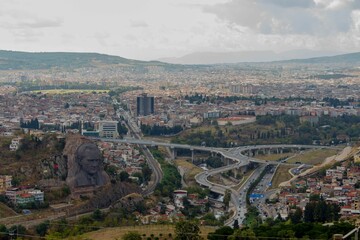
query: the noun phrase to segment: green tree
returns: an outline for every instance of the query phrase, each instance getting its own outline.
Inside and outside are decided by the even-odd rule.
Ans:
[[[25,235],[26,233],[26,228],[24,226],[20,225],[15,225],[11,226],[8,230],[9,233],[13,233],[15,235],[13,236],[19,237],[17,236]]]
[[[44,221],[46,222],[43,222],[38,225],[37,225],[35,229],[37,234],[41,236],[45,236],[47,232],[47,231],[49,228],[50,222],[48,221]]]
[[[5,239],[5,238],[7,235],[7,231],[8,231],[6,227],[6,226],[1,224],[0,227],[0,239]]]
[[[147,165],[144,165],[142,168],[142,174],[145,182],[146,182],[150,181],[152,172],[151,168]]]
[[[302,212],[301,208],[297,207],[294,213],[290,213],[290,216],[289,217],[291,221],[293,224],[297,224],[301,222],[302,218]]]
[[[234,229],[239,229],[239,223],[237,219],[235,219],[233,226]]]
[[[229,240],[252,240],[257,239],[255,234],[254,231],[249,228],[246,228],[242,229],[238,229],[234,231],[233,235],[229,236],[228,239]]]
[[[125,234],[122,238],[122,240],[140,240],[142,239],[141,235],[137,232],[129,232]]]
[[[229,205],[231,198],[231,191],[227,189],[225,192],[225,193],[223,201],[225,205],[226,208],[230,207],[229,206]]]
[[[207,238],[210,240],[227,240],[228,238],[228,236],[232,235],[234,233],[234,229],[228,226],[225,226],[215,230],[215,232],[213,232],[209,233]]]
[[[121,182],[127,181],[129,179],[129,175],[126,171],[122,171],[121,173],[120,171],[119,177]]]
[[[100,211],[102,210],[96,209],[92,214],[91,216],[94,220],[99,221],[103,220],[104,218],[104,214]]]
[[[279,235],[277,236],[283,239],[296,239],[295,236],[295,232],[291,230],[290,230],[282,229],[284,230],[280,230],[277,235]]]
[[[201,239],[200,234],[199,236],[200,230],[200,229],[198,225],[194,222],[188,221],[179,221],[181,222],[177,222],[175,226],[175,233],[176,235],[175,240],[197,240]]]

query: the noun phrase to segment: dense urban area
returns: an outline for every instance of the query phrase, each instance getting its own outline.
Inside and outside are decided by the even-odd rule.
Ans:
[[[360,201],[360,69],[357,62],[352,64],[338,60],[328,62],[296,61],[210,65],[175,65],[156,62],[139,62],[103,56],[83,56],[79,54],[74,63],[67,65],[46,59],[45,63],[36,65],[44,59],[37,58],[29,65],[3,64],[0,73],[0,239],[243,239],[330,239],[335,234],[346,234],[359,227]],[[103,166],[110,183],[95,189],[74,188],[69,184],[70,160],[74,151],[70,143],[78,144],[82,141],[94,141],[102,154]],[[69,56],[59,55],[66,60]]]

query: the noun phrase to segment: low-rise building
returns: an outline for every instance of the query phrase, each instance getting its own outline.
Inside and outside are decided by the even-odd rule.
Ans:
[[[99,133],[99,136],[105,138],[118,138],[119,136],[117,125],[119,123],[116,121],[99,121],[99,125],[98,129]]]
[[[12,176],[8,175],[0,175],[0,193],[3,193],[8,189],[12,187]]]

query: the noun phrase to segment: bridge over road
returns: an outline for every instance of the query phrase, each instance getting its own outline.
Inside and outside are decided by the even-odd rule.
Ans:
[[[107,142],[114,142],[134,144],[150,146],[161,146],[168,147],[174,151],[177,149],[187,149],[191,151],[197,150],[219,154],[225,159],[231,159],[235,164],[226,165],[222,167],[199,173],[195,176],[195,180],[202,186],[207,187],[211,190],[220,194],[224,194],[226,190],[230,190],[231,194],[231,202],[233,206],[234,214],[226,221],[226,225],[231,226],[237,219],[240,225],[245,218],[246,208],[245,202],[246,194],[246,186],[250,182],[255,180],[260,174],[266,165],[271,164],[277,165],[280,164],[284,164],[294,166],[300,166],[297,164],[289,164],[284,162],[266,161],[254,158],[255,152],[260,150],[269,151],[276,149],[280,152],[284,149],[318,149],[325,148],[332,149],[335,147],[312,145],[300,145],[292,144],[270,145],[265,145],[243,146],[235,148],[228,148],[230,149],[199,146],[195,146],[184,144],[167,143],[149,140],[131,139],[118,139],[96,138],[96,139]],[[225,172],[234,168],[240,168],[249,164],[251,162],[255,162],[260,164],[260,167],[256,169],[252,175],[245,181],[239,191],[236,191],[228,186],[224,186],[216,183],[210,182],[208,179],[209,176]],[[177,154],[173,154],[174,157]]]

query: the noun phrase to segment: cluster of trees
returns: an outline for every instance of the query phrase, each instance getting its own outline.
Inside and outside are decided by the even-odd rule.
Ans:
[[[189,135],[185,136],[177,136],[171,140],[174,143],[186,144],[195,145],[199,145],[197,146],[205,145],[211,147],[226,147],[229,145],[228,144],[225,137],[223,132],[220,128],[216,127],[218,128],[216,132],[216,133],[213,134],[210,130],[204,131],[191,132]]]
[[[203,102],[208,102],[210,101],[210,97],[208,96],[196,93],[193,95],[185,95],[184,99],[189,101],[191,103],[195,103],[199,104]]]
[[[224,162],[221,159],[221,158],[215,156],[212,156],[208,157],[205,161],[205,163],[209,166],[213,168],[218,168],[224,166]]]
[[[40,126],[39,122],[37,118],[33,119],[32,119],[29,121],[23,121],[22,117],[20,120],[20,127],[23,128],[38,129],[40,128]]]
[[[208,240],[224,240],[247,239],[278,239],[331,239],[334,234],[342,234],[344,235],[350,231],[355,227],[348,223],[335,223],[331,226],[325,226],[321,224],[317,223],[304,223],[292,224],[278,220],[267,219],[265,223],[251,228],[246,227],[241,229],[237,228],[233,228],[226,226],[219,228],[213,232],[208,234]]]
[[[306,204],[303,216],[304,222],[320,222],[322,223],[327,222],[338,221],[340,217],[339,213],[340,209],[339,205],[332,203],[327,203],[323,200],[321,199],[317,201],[312,201]]]
[[[190,186],[186,188],[186,189],[189,195],[190,194],[197,194],[200,199],[204,199],[206,197],[210,194],[210,190],[208,188],[204,188],[197,186]]]
[[[263,125],[271,125],[276,123],[277,122],[282,123],[283,126],[287,128],[290,127],[295,127],[300,125],[300,121],[298,116],[286,115],[273,116],[271,115],[265,115],[263,116],[256,116],[256,120],[258,124]]]
[[[180,135],[173,138],[172,142],[177,143],[196,145],[204,145],[214,147],[232,147],[232,142],[236,142],[239,144],[254,144],[279,143],[283,144],[287,143],[298,144],[315,144],[329,145],[336,144],[357,138],[360,134],[360,117],[346,115],[337,117],[323,116],[318,118],[318,122],[311,123],[307,121],[300,123],[300,116],[282,115],[278,116],[266,115],[264,116],[257,116],[257,123],[250,126],[228,126],[221,128],[215,125],[215,131],[193,131],[184,136]],[[270,130],[268,126],[273,126]]]
[[[128,131],[127,127],[119,121],[117,125],[119,135],[126,135]]]
[[[25,81],[21,81],[19,87],[19,92],[30,91],[44,90],[61,89],[73,89],[94,90],[108,90],[109,88],[108,86],[96,84],[87,83],[67,82],[63,84],[53,84],[45,85],[41,83],[41,81],[34,82]]]
[[[161,181],[157,186],[155,190],[155,194],[159,196],[172,198],[173,196],[173,191],[180,188],[181,186],[181,176],[175,166],[165,161],[165,159],[162,153],[158,150],[154,148],[150,149],[150,150],[155,159],[160,163],[162,171],[163,171],[163,177]]]
[[[209,211],[210,203],[205,204],[207,205],[198,206],[192,205],[188,199],[187,197],[183,198],[183,204],[184,208],[182,210],[181,208],[181,213],[183,213],[187,218],[188,219],[194,219],[199,216]]]
[[[327,104],[333,107],[344,106],[348,106],[350,102],[352,102],[355,100],[351,99],[350,99],[343,101],[336,98],[326,97],[322,99],[324,100],[322,101],[329,103]]]
[[[217,229],[213,232],[210,232],[207,236],[207,240],[233,240],[242,239],[246,240],[269,239],[331,239],[334,234],[345,234],[352,230],[354,226],[348,223],[336,223],[331,226],[324,226],[318,223],[307,223],[291,224],[277,220],[267,219],[265,223],[253,228],[232,228],[228,226],[224,226]],[[201,236],[200,228],[197,222],[193,221],[181,221],[176,223],[175,228],[175,240],[196,240],[203,239]],[[142,240],[142,235],[137,232],[130,232],[124,235],[123,240]]]
[[[125,92],[130,91],[137,90],[141,90],[144,88],[137,86],[120,86],[113,89],[108,92],[108,93],[110,97],[117,96],[118,96]]]
[[[200,104],[202,102],[209,102],[213,103],[221,101],[226,102],[235,102],[241,100],[245,100],[252,101],[257,105],[267,104],[268,101],[274,102],[287,101],[299,101],[301,100],[306,102],[310,102],[316,100],[313,98],[289,97],[284,99],[280,98],[273,97],[269,98],[265,98],[254,96],[234,96],[236,95],[230,96],[209,96],[197,93],[193,94],[195,95],[187,95],[183,98],[186,100],[189,100],[190,103],[196,103]]]
[[[317,124],[308,122],[300,122],[299,116],[282,115],[278,116],[266,115],[264,116],[257,116],[257,122],[251,125],[235,126],[227,126],[223,127],[215,126],[215,131],[193,131],[183,136],[182,135],[174,137],[172,142],[177,143],[196,145],[203,145],[204,142],[206,146],[215,147],[233,147],[235,141],[238,145],[249,144],[265,144],[269,143],[290,144],[311,144],[315,143],[324,145],[335,144],[347,141],[348,138],[356,138],[360,133],[360,117],[356,116],[345,116],[334,118],[327,116],[320,117]],[[268,126],[272,126],[271,130]]]
[[[27,235],[27,231],[25,227],[22,225],[15,225],[8,228],[4,225],[1,224],[0,227],[0,239],[4,240],[17,239],[21,239]]]
[[[141,126],[141,130],[143,134],[148,135],[153,135],[157,136],[162,135],[171,135],[176,134],[182,131],[184,129],[180,126],[169,127],[165,126],[156,126],[158,125],[150,126],[142,124]]]
[[[295,97],[297,98],[289,97],[284,99],[280,98],[273,97],[269,98],[264,98],[253,96],[248,96],[250,97],[244,96],[209,96],[197,93],[193,94],[195,95],[186,95],[184,98],[185,100],[189,100],[190,103],[195,103],[199,104],[203,102],[209,102],[213,103],[221,101],[226,102],[235,102],[240,100],[244,100],[253,101],[255,105],[260,105],[267,104],[267,102],[278,102],[282,101],[286,102],[297,101],[302,101],[310,103],[311,102],[317,100],[313,98],[307,98]],[[321,100],[327,103],[327,105],[334,107],[344,106],[348,106],[350,102],[354,102],[354,99],[340,100],[336,98],[326,97]]]
[[[128,182],[132,182],[134,181],[126,171],[122,171],[118,173],[118,168],[112,165],[105,166],[105,170],[109,175],[113,181]],[[131,175],[133,177],[139,178],[138,179],[138,184],[146,183],[150,180],[152,172],[151,168],[146,164],[145,163],[140,166],[141,168],[141,172],[137,172]]]
[[[260,125],[272,125],[275,127],[271,130],[267,130],[263,131],[259,130],[249,139],[258,139],[262,140],[273,139],[277,142],[282,139],[295,144],[311,144],[315,141],[324,144],[338,144],[340,141],[345,142],[349,139],[358,137],[360,133],[360,116],[346,115],[336,117],[324,116],[320,117],[317,123],[304,122],[300,123],[298,116],[291,116],[287,115],[275,116],[267,115],[265,116],[257,116],[257,123]],[[280,128],[276,126],[282,126]]]

